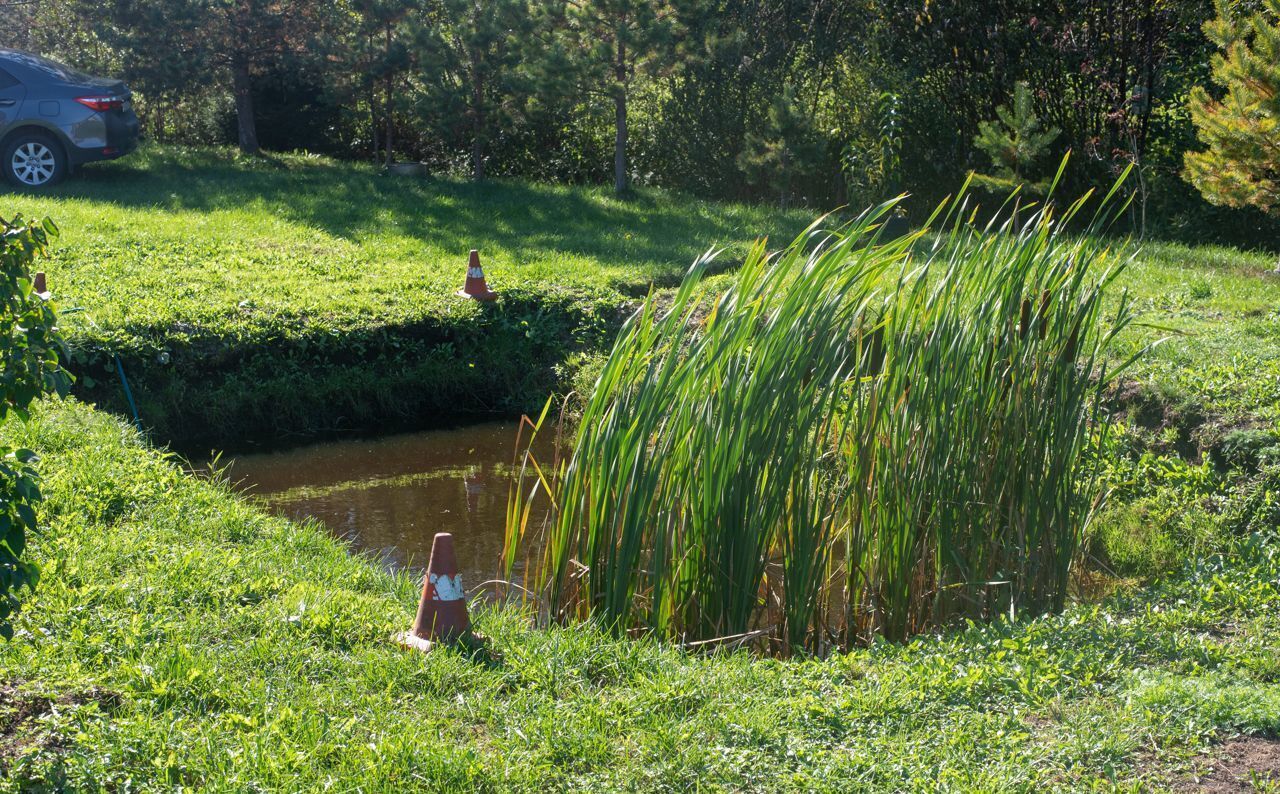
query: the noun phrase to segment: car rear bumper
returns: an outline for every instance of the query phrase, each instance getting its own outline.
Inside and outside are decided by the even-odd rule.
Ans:
[[[72,145],[68,147],[68,156],[73,166],[90,162],[114,159],[128,154],[137,148],[139,136],[139,122],[133,111],[125,113],[101,114],[105,130],[105,141],[105,145],[82,146]]]

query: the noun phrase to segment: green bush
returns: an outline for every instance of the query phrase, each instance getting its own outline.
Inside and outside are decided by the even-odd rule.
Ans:
[[[31,269],[34,258],[46,252],[49,238],[57,233],[51,220],[28,223],[19,215],[11,221],[0,220],[0,360],[4,361],[0,377],[0,423],[12,415],[25,419],[32,402],[44,394],[67,392],[70,380],[60,364],[62,344],[47,293],[37,293]],[[37,529],[35,507],[41,499],[36,472],[32,465],[36,457],[30,450],[0,446],[0,635],[9,638],[13,632],[9,619],[18,605],[16,593],[23,586],[34,588],[39,573],[33,563],[23,559],[28,533]]]

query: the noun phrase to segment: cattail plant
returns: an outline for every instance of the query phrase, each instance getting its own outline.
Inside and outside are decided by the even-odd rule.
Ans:
[[[526,583],[553,620],[596,619],[618,631],[645,631],[684,642],[753,638],[779,652],[823,652],[883,637],[895,640],[958,619],[1060,610],[1086,527],[1103,498],[1099,478],[1084,450],[1091,433],[1107,432],[1099,417],[1100,398],[1115,373],[1107,348],[1132,317],[1123,295],[1104,312],[1104,295],[1125,262],[1094,235],[1068,235],[1062,228],[1084,209],[1088,196],[1056,215],[1052,206],[1018,210],[978,228],[963,199],[937,210],[926,229],[889,241],[877,235],[895,202],[879,206],[837,231],[823,231],[821,220],[776,255],[757,244],[726,291],[710,298],[699,288],[711,256],[696,262],[673,299],[649,299],[621,332],[582,415],[568,461],[524,460],[535,488],[512,491],[506,564],[527,555]],[[544,526],[529,526],[531,500],[547,498],[553,510]]]

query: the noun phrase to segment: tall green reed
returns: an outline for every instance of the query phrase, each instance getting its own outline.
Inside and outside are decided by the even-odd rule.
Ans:
[[[1097,474],[1083,451],[1092,433],[1107,433],[1098,413],[1102,394],[1115,373],[1106,350],[1132,318],[1123,294],[1103,316],[1104,298],[1125,259],[1092,234],[1068,235],[1063,230],[1086,206],[1087,196],[1056,215],[1052,207],[1013,210],[979,228],[963,199],[938,209],[927,228],[896,240],[878,234],[895,201],[879,206],[838,231],[821,231],[821,220],[778,254],[757,244],[724,294],[709,299],[700,288],[711,255],[699,259],[669,303],[651,297],[624,328],[586,405],[568,461],[523,461],[537,474],[532,492],[512,491],[507,542],[508,570],[522,550],[531,558],[526,580],[554,620],[596,618],[621,631],[640,630],[683,641],[754,638],[783,653],[845,647],[880,636],[897,640],[949,620],[1061,609],[1083,534],[1103,495]],[[528,525],[532,498],[550,497],[553,517],[541,528]]]

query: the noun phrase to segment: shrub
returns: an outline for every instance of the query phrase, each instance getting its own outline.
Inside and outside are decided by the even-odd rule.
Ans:
[[[4,362],[0,375],[0,422],[15,416],[26,419],[29,404],[42,395],[52,393],[66,394],[70,379],[60,365],[62,347],[54,313],[45,294],[36,293],[30,266],[36,256],[44,253],[56,228],[51,221],[28,223],[19,216],[10,221],[0,220],[0,359]],[[29,450],[0,447],[0,635],[9,638],[13,634],[9,619],[18,604],[16,593],[22,586],[34,587],[38,573],[33,563],[23,559],[27,534],[36,528],[35,507],[41,499],[36,472],[32,466],[36,456]]]

